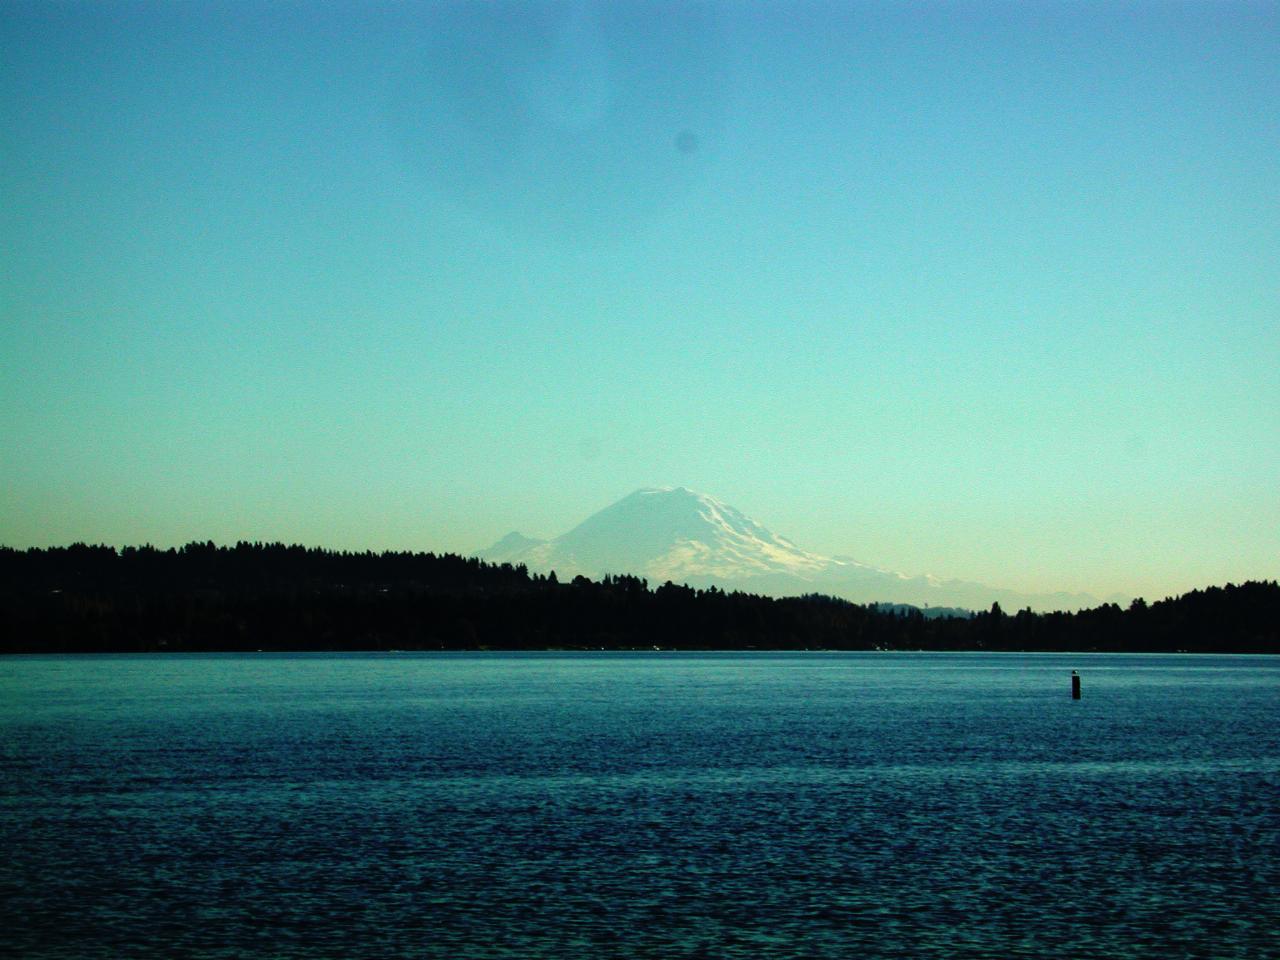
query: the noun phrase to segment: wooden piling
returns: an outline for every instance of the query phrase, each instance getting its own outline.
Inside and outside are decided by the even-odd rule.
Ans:
[[[1081,684],[1080,677],[1077,672],[1073,670],[1071,675],[1072,687],[1072,698],[1077,700],[1081,698]]]

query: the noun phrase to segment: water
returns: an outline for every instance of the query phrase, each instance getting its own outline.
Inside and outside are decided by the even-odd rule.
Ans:
[[[656,654],[65,657],[0,659],[0,949],[15,957],[743,957],[1280,957],[1280,661],[1252,657],[922,654],[692,655]],[[1082,672],[1085,698],[1070,700],[1070,669]]]

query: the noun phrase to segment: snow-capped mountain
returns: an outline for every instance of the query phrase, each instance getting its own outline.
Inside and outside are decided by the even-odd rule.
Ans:
[[[590,517],[557,539],[537,540],[512,532],[479,555],[489,561],[522,564],[537,572],[555,571],[562,580],[581,574],[593,578],[607,573],[639,575],[656,584],[667,581],[780,596],[819,592],[863,603],[875,602],[983,609],[998,601],[1007,611],[1029,606],[1039,609],[1072,609],[1096,603],[1095,598],[1073,594],[1027,595],[970,582],[899,574],[843,557],[829,557],[810,553],[715,498],[680,487],[640,489]]]

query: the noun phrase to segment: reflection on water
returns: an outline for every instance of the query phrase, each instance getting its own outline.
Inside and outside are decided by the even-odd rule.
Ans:
[[[925,655],[597,655],[12,658],[0,661],[0,843],[0,920],[16,956],[761,957],[1279,955],[1280,666],[1263,658]],[[1070,669],[1085,676],[1084,700],[1070,700]]]

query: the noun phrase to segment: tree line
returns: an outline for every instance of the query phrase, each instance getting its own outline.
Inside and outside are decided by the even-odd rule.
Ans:
[[[656,586],[626,574],[564,581],[511,564],[495,564],[453,554],[336,551],[275,543],[238,543],[231,547],[205,542],[168,549],[84,545],[22,550],[0,547],[0,653],[541,649],[761,649],[1190,652],[1280,653],[1280,585],[1271,580],[1207,588],[1149,603],[1139,599],[1123,609],[1114,603],[1076,612],[1002,611],[999,606],[971,615],[928,617],[916,608],[857,604],[818,594],[782,599],[667,583]]]

